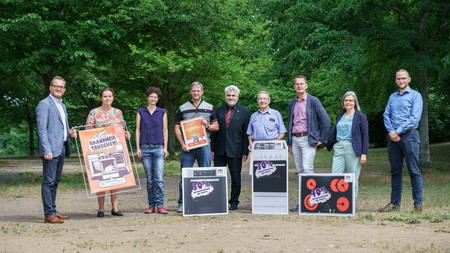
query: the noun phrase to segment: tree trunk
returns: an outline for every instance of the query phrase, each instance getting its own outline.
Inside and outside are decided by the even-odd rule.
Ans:
[[[423,173],[428,173],[431,169],[430,163],[429,140],[428,112],[428,108],[427,85],[427,68],[418,71],[418,89],[422,96],[423,100],[423,110],[419,126],[420,139],[421,145],[420,143],[419,162],[420,166],[422,167]]]
[[[171,101],[167,101],[169,102],[165,105],[168,110],[168,134],[169,132],[168,139],[168,147],[169,155],[171,156],[175,154],[176,141],[176,137],[174,129],[175,129],[176,109],[176,104]]]
[[[45,90],[44,97],[47,97],[50,93],[50,88],[49,90],[50,83],[53,78],[52,74],[44,74],[40,75],[42,76],[44,88]]]
[[[30,156],[34,156],[35,154],[34,135],[34,129],[35,121],[35,117],[31,116],[33,115],[32,112],[29,107],[28,104],[25,104],[25,107],[27,119],[27,123],[29,127],[29,154]]]
[[[177,94],[176,90],[173,88],[166,88],[163,92],[164,103],[167,111],[168,117],[168,151],[170,156],[176,155],[175,154],[176,143],[177,139],[175,133],[175,125],[177,110],[177,105],[179,104],[182,94]],[[167,87],[170,87],[169,83],[166,83]]]

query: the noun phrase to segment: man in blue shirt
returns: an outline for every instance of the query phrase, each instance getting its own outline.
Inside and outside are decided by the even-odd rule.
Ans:
[[[385,126],[389,134],[388,145],[388,153],[391,166],[391,202],[385,207],[378,210],[383,212],[400,209],[403,177],[402,173],[403,165],[403,159],[405,159],[411,180],[413,200],[414,200],[414,211],[418,212],[422,212],[422,195],[423,183],[419,163],[419,154],[420,138],[417,130],[421,116],[423,107],[423,102],[421,94],[408,86],[411,80],[408,71],[401,69],[396,72],[396,83],[400,90],[394,93],[390,96],[388,104],[383,115]]]
[[[248,127],[246,134],[249,135],[249,151],[252,147],[253,141],[276,140],[282,140],[284,137],[287,131],[284,125],[281,114],[276,110],[270,108],[269,105],[271,101],[269,93],[265,91],[261,91],[258,95],[257,102],[260,108],[260,109],[251,115]]]

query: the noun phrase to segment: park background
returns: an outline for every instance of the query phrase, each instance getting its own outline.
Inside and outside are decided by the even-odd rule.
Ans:
[[[217,252],[448,252],[450,248],[448,237],[450,218],[449,119],[450,105],[449,2],[439,0],[358,0],[324,1],[262,0],[89,0],[2,0],[0,4],[0,182],[0,224],[1,250],[7,252],[89,251],[130,252],[184,252],[188,251]],[[333,124],[339,111],[342,95],[350,89],[357,93],[362,112],[368,116],[371,148],[361,174],[359,196],[354,217],[307,217],[292,213],[283,216],[265,215],[251,215],[251,182],[244,169],[240,209],[225,216],[201,217],[182,217],[176,213],[180,172],[178,159],[179,145],[173,133],[176,112],[179,105],[190,99],[189,89],[192,82],[199,81],[204,85],[204,100],[216,106],[224,103],[224,87],[233,84],[241,89],[239,102],[253,112],[258,109],[256,98],[258,92],[265,90],[271,94],[271,107],[280,111],[287,123],[288,102],[296,95],[293,89],[293,77],[300,74],[308,78],[308,92],[321,100]],[[63,99],[68,109],[69,126],[84,126],[89,111],[100,105],[99,91],[106,86],[117,90],[113,106],[122,110],[134,143],[136,109],[147,106],[145,91],[150,86],[160,87],[163,94],[158,105],[168,111],[170,159],[165,164],[165,207],[170,211],[167,216],[142,214],[147,207],[145,186],[140,191],[120,196],[120,208],[126,215],[121,218],[107,217],[98,220],[96,199],[87,199],[75,145],[72,141],[72,157],[66,160],[57,200],[62,211],[72,217],[61,226],[49,226],[43,222],[40,186],[42,179],[42,164],[37,154],[36,116],[35,109],[39,101],[48,96],[50,80],[58,74],[68,81]],[[424,99],[424,109],[420,125],[421,147],[420,160],[424,175],[424,212],[413,213],[410,179],[405,175],[402,207],[399,212],[377,213],[377,209],[388,203],[390,190],[390,169],[386,148],[386,132],[382,116],[390,94],[396,91],[395,74],[399,68],[407,69],[412,77],[411,87],[421,93]],[[298,201],[298,183],[293,160],[289,157],[289,198],[291,207]],[[317,151],[315,162],[316,173],[330,172],[333,152]],[[145,184],[141,163],[137,160],[141,184]]]
[[[158,104],[167,110],[169,122],[169,151],[173,159],[179,149],[174,133],[174,122],[178,106],[190,98],[189,90],[191,82],[200,81],[204,86],[204,100],[216,106],[224,102],[224,87],[233,84],[241,89],[239,102],[254,112],[258,109],[256,98],[258,92],[265,90],[271,94],[271,107],[280,111],[287,123],[288,102],[296,95],[292,87],[294,76],[301,74],[308,78],[308,92],[321,100],[333,123],[337,114],[342,111],[339,100],[346,91],[352,90],[356,92],[363,112],[368,116],[371,147],[386,147],[386,134],[382,115],[390,94],[396,91],[395,72],[400,68],[408,69],[412,78],[411,87],[423,94],[424,108],[419,128],[421,139],[420,163],[423,169],[428,172],[432,166],[428,144],[450,140],[450,117],[449,78],[450,74],[449,5],[446,1],[399,1],[355,1],[231,0],[227,1],[205,0],[132,0],[122,1],[54,0],[32,1],[2,1],[0,11],[0,109],[2,117],[0,124],[0,157],[37,155],[36,117],[35,110],[38,102],[49,94],[49,83],[54,76],[61,75],[67,82],[67,90],[63,98],[68,110],[70,127],[84,125],[89,111],[100,105],[99,91],[107,86],[117,91],[113,106],[122,110],[133,137],[137,108],[147,106],[145,91],[150,86],[160,87],[163,94]]]

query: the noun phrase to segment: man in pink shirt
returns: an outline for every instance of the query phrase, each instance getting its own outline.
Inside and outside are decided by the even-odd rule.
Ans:
[[[298,175],[303,174],[310,174],[314,173],[314,160],[316,152],[316,148],[320,145],[326,142],[330,126],[330,119],[318,98],[311,95],[306,92],[308,86],[305,76],[299,75],[294,78],[294,85],[293,87],[297,94],[296,98],[292,99],[289,104],[289,119],[288,144],[289,152],[293,155]],[[298,205],[290,210],[296,213],[298,210]]]

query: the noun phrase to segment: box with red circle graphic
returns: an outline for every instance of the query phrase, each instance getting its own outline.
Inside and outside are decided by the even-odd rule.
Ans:
[[[355,177],[354,173],[346,173],[336,174],[325,173],[321,174],[302,174],[299,178],[299,215],[315,215],[338,216],[354,216],[355,212],[355,198],[354,194],[355,190],[354,177]]]

